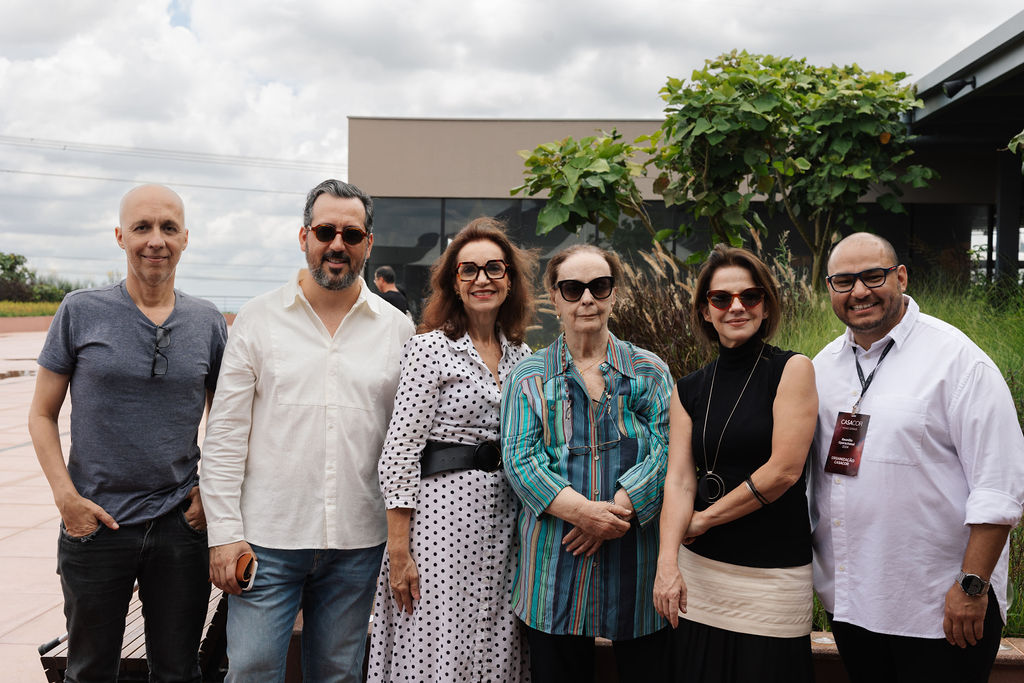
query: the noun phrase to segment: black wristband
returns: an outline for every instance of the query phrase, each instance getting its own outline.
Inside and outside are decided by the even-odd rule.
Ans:
[[[746,485],[755,498],[762,506],[762,507],[768,505],[769,501],[758,491],[754,485],[750,476],[748,476],[745,480]]]

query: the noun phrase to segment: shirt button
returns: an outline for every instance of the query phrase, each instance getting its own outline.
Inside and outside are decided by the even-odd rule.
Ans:
[[[600,460],[600,456],[595,454],[594,459],[596,461]]]
[[[835,519],[833,523],[835,527],[840,527],[842,523],[841,520],[837,519]]]
[[[835,477],[834,478],[834,482],[836,485],[840,485],[841,483],[841,477],[837,476]]]
[[[332,424],[328,424],[328,430],[332,430],[334,429],[334,425]]]
[[[845,565],[841,565],[838,567],[839,571],[844,572],[846,571],[846,569]]]
[[[596,488],[593,492],[593,496],[597,497],[598,495],[599,497],[599,490],[596,490]]]

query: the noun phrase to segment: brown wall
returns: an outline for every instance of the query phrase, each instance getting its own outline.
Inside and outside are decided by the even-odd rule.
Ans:
[[[571,136],[577,139],[616,128],[628,143],[659,128],[661,120],[503,120],[368,118],[349,117],[349,181],[375,197],[508,198],[510,189],[523,183],[524,162],[517,152]],[[637,183],[647,199],[656,199],[651,189],[653,177]]]

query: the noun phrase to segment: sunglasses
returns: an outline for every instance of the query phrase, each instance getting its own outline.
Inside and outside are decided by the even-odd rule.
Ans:
[[[738,299],[744,309],[750,309],[762,303],[766,294],[763,289],[759,287],[752,287],[737,293],[732,293],[722,290],[712,290],[707,293],[706,297],[709,304],[719,310],[728,310],[732,305],[734,300]]]
[[[585,283],[577,280],[564,280],[557,282],[556,286],[564,300],[568,302],[575,302],[580,300],[585,290],[589,290],[594,299],[601,300],[607,299],[611,294],[614,287],[614,276],[602,276]]]
[[[476,280],[480,271],[483,271],[488,280],[498,280],[504,278],[508,269],[508,264],[504,261],[500,259],[488,260],[482,267],[474,262],[461,262],[457,264],[456,271],[458,279],[465,282],[471,282]]]
[[[161,350],[169,347],[170,341],[170,330],[161,326],[157,326],[156,331],[156,339],[151,369],[151,376],[162,376],[166,374],[168,366],[168,359]]]
[[[836,294],[852,291],[858,279],[869,289],[880,287],[885,283],[888,273],[895,270],[900,266],[896,265],[888,268],[879,267],[864,270],[857,273],[837,273],[825,278]]]
[[[332,243],[336,236],[340,232],[343,242],[348,245],[353,246],[361,244],[367,235],[367,232],[361,228],[354,226],[347,226],[340,229],[333,225],[327,224],[322,224],[314,227],[306,226],[307,231],[313,233],[320,242],[327,243]]]

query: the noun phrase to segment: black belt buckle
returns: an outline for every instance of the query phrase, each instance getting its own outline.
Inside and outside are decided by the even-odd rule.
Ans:
[[[473,454],[473,462],[475,468],[485,472],[492,472],[498,470],[501,466],[501,452],[497,445],[493,442],[484,442],[477,445]]]

